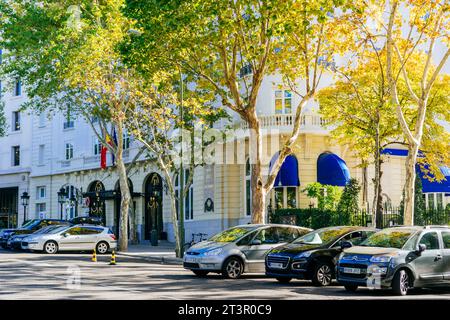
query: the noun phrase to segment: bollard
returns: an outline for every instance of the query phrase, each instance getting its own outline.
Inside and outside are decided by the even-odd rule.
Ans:
[[[113,249],[111,256],[110,265],[116,265],[116,259],[115,252]]]
[[[93,262],[97,262],[96,250],[94,248],[91,261]]]

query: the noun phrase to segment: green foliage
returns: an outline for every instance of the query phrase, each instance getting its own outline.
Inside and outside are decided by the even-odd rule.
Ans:
[[[313,199],[317,199],[318,203],[318,208],[324,210],[334,210],[341,197],[342,190],[339,186],[323,185],[319,182],[315,182],[307,185],[302,191],[302,192],[306,193],[307,197]]]
[[[359,194],[361,187],[356,179],[352,178],[349,182],[344,188],[342,195],[338,204],[337,209],[341,216],[341,224],[349,224],[353,215],[359,212]]]

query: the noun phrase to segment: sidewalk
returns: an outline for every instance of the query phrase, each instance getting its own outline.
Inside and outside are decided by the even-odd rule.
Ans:
[[[135,245],[129,244],[127,252],[117,252],[118,256],[130,257],[144,260],[155,263],[178,265],[182,265],[182,259],[176,257],[175,252],[175,244],[165,241],[160,240],[158,246],[152,246],[148,240],[143,243]]]

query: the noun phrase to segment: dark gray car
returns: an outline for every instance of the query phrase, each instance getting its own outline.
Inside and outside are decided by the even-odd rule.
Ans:
[[[359,285],[375,288],[390,288],[398,295],[406,295],[411,288],[445,285],[450,284],[450,228],[446,226],[434,226],[416,227],[397,227],[385,229],[374,234],[358,246],[347,248],[341,255],[337,267],[337,281],[350,291],[355,291]]]
[[[226,230],[205,241],[198,243],[187,250],[183,262],[184,268],[191,270],[198,276],[205,276],[210,272],[222,273],[224,277],[231,278],[239,278],[245,272],[250,272],[263,273],[265,270],[264,263],[267,252],[277,246],[285,244],[311,231],[310,229],[290,225],[268,224],[248,224],[234,227]]]

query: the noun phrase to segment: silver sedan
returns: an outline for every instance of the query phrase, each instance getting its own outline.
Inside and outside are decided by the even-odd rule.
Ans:
[[[275,247],[285,244],[311,231],[310,229],[290,225],[268,224],[248,224],[234,227],[226,230],[214,236],[208,240],[196,244],[188,249],[184,257],[183,264],[184,268],[192,271],[198,276],[205,276],[210,272],[220,273],[227,278],[239,278],[244,272],[257,273],[265,273],[265,267],[264,263],[267,252]]]
[[[77,225],[68,227],[66,226],[57,228],[46,234],[31,235],[23,239],[21,245],[23,250],[42,251],[49,254],[53,254],[59,251],[92,251],[95,249],[97,253],[104,254],[111,250],[115,250],[117,247],[117,241],[115,236],[109,228],[91,225]]]

